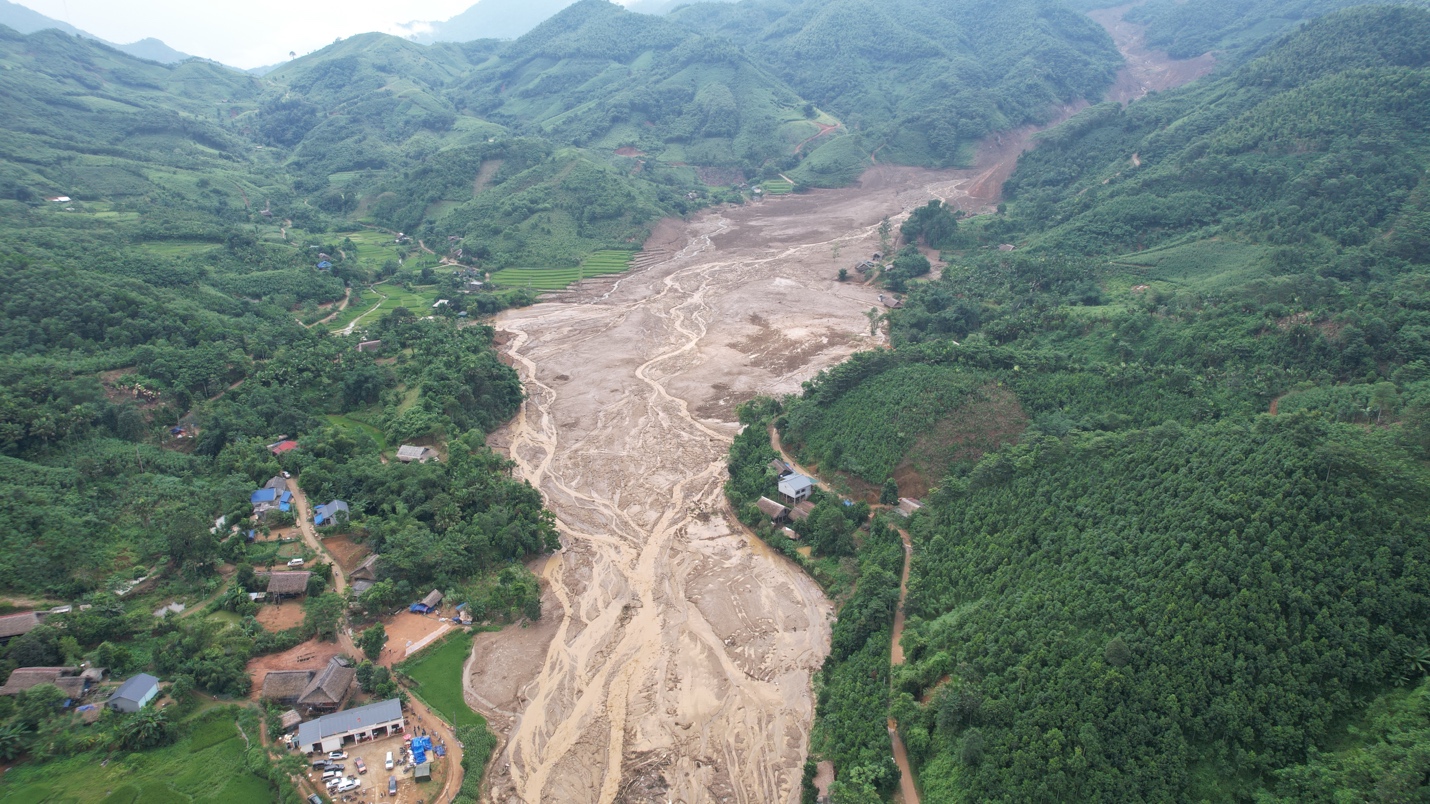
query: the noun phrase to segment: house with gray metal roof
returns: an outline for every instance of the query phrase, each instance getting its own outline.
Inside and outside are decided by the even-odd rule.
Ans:
[[[129,713],[135,712],[143,707],[159,693],[159,679],[151,675],[142,673],[125,681],[107,700],[108,707],[117,711]]]
[[[326,504],[316,506],[314,510],[314,521],[317,526],[333,525],[337,523],[339,512],[345,516],[350,514],[349,506],[346,502],[339,500],[333,500]]]
[[[810,497],[815,484],[811,478],[795,473],[782,477],[778,482],[778,491],[792,503],[797,503]]]
[[[390,699],[381,702],[330,714],[299,724],[297,742],[300,749],[308,753],[337,751],[343,746],[403,732],[405,724],[399,699]]]

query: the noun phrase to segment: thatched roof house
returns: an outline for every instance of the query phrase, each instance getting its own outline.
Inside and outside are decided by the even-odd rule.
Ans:
[[[295,704],[313,679],[313,672],[309,670],[275,670],[267,673],[263,681],[261,698],[279,703]]]
[[[355,678],[356,670],[344,664],[335,656],[325,668],[310,681],[298,698],[299,705],[309,709],[336,709],[346,697],[349,689]]]
[[[18,668],[11,673],[5,685],[0,686],[0,695],[14,695],[42,684],[52,684],[60,688],[70,698],[82,697],[87,690],[88,683],[81,675],[78,667],[64,666],[62,667],[34,667]]]
[[[786,506],[762,496],[756,503],[756,505],[762,513],[772,521],[777,523],[785,520],[789,514],[789,510]]]
[[[814,503],[808,500],[805,500],[795,505],[790,513],[790,517],[796,521],[802,521],[808,517],[812,512],[814,508]]]
[[[379,554],[372,554],[365,559],[360,565],[349,574],[349,579],[354,581],[359,580],[375,581],[377,572],[377,563],[379,558]]]
[[[293,572],[274,572],[269,574],[266,590],[268,594],[278,596],[298,596],[306,593],[308,583],[312,573],[307,571],[295,571]]]
[[[284,712],[281,716],[281,727],[284,732],[290,732],[296,729],[302,721],[302,717],[296,710],[291,709]]]
[[[41,622],[37,613],[32,611],[15,614],[0,616],[0,645],[14,637],[22,635],[37,627]]]
[[[435,589],[422,600],[422,604],[429,609],[434,609],[441,603],[443,596],[441,592]]]

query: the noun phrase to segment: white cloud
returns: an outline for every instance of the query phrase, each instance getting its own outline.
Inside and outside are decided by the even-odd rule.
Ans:
[[[398,5],[386,0],[164,0],[14,0],[20,4],[108,40],[123,44],[147,37],[159,38],[174,49],[239,67],[250,68],[285,61],[291,51],[301,56],[332,43],[335,39],[375,30],[405,36],[409,20],[447,20],[474,4],[477,0],[409,0]]]

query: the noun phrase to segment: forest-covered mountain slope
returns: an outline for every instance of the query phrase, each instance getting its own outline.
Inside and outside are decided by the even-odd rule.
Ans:
[[[586,0],[568,8],[507,47],[465,82],[467,104],[478,114],[525,131],[577,145],[610,150],[633,149],[663,161],[719,167],[740,167],[752,173],[769,161],[792,154],[795,145],[819,133],[818,113],[793,91],[746,56],[735,43],[701,36],[659,17],[631,13],[603,0]]]
[[[1189,58],[1211,51],[1235,63],[1256,56],[1289,29],[1310,20],[1350,7],[1377,4],[1348,0],[1208,0],[1194,3],[1178,3],[1171,0],[1151,0],[1127,11],[1126,19],[1147,25],[1147,43],[1165,49],[1175,58]],[[1430,8],[1424,0],[1394,0],[1395,4]]]
[[[67,34],[101,42],[105,41],[68,24],[43,15],[24,6],[4,0],[0,0],[0,25],[25,34],[51,29]],[[150,37],[127,44],[105,43],[118,50],[138,58],[166,64],[174,64],[194,57],[169,47],[160,40]]]
[[[867,149],[882,147],[880,159],[935,165],[951,165],[968,158],[968,148],[986,133],[1044,119],[1054,105],[1082,97],[1096,98],[1111,80],[1121,61],[1108,35],[1100,27],[1058,3],[1026,0],[1016,2],[904,0],[873,2],[869,0],[748,0],[738,3],[703,3],[676,9],[670,20],[705,33],[721,35],[740,45],[802,95],[864,134]]]
[[[776,411],[785,447],[855,494],[878,488],[926,498],[909,525],[914,547],[904,666],[893,671],[891,705],[926,798],[939,801],[1196,800],[1332,801],[1335,789],[1380,790],[1392,801],[1424,795],[1424,757],[1401,749],[1425,724],[1398,684],[1425,682],[1430,571],[1422,552],[1430,532],[1421,504],[1430,490],[1430,300],[1425,213],[1430,12],[1398,6],[1342,11],[1300,27],[1258,58],[1215,77],[1130,104],[1095,106],[1050,132],[1021,160],[999,214],[962,219],[936,203],[902,229],[908,239],[941,248],[945,264],[936,280],[891,266],[884,281],[909,289],[904,306],[887,316],[895,349],[863,354],[823,374]],[[825,668],[820,730],[869,716],[874,653],[838,659]],[[861,801],[892,783],[880,730],[866,730],[865,744],[825,743],[833,759],[865,769],[842,795]],[[875,641],[893,609],[876,608]]]

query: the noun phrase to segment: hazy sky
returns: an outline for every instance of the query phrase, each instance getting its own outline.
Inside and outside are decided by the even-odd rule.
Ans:
[[[286,60],[290,51],[302,55],[332,43],[335,38],[373,31],[402,34],[401,24],[413,21],[446,20],[475,4],[477,0],[255,0],[19,0],[12,1],[112,42],[126,44],[147,37],[158,38],[177,50],[243,68],[258,67]]]

